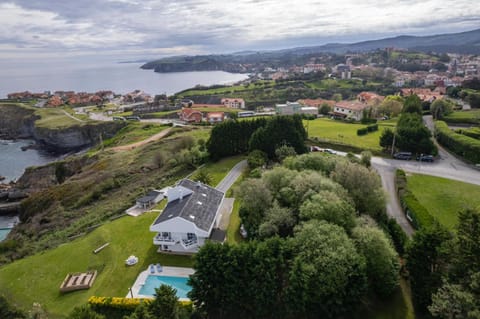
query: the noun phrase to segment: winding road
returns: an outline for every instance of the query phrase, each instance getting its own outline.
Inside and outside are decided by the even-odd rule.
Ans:
[[[474,166],[464,162],[448,152],[444,148],[437,144],[439,155],[434,163],[389,159],[378,157],[372,157],[372,165],[380,175],[382,180],[382,185],[388,195],[387,206],[387,211],[388,215],[394,218],[408,235],[412,235],[414,231],[407,219],[400,205],[396,191],[394,178],[396,169],[401,169],[407,172],[421,174],[436,176],[478,185],[480,185],[480,171]],[[425,125],[433,132],[434,128],[434,124],[432,116],[424,116]]]

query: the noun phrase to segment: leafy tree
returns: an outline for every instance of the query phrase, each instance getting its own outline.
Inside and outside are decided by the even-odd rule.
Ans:
[[[277,148],[275,151],[276,158],[281,162],[283,162],[284,159],[291,156],[294,156],[298,153],[296,153],[294,148],[285,144]]]
[[[149,307],[149,305],[145,303],[142,303],[138,306],[137,306],[134,312],[128,316],[124,317],[124,319],[155,319],[155,316],[151,314]]]
[[[371,166],[371,162],[372,154],[370,151],[362,151],[360,155],[361,155],[360,161],[362,165],[363,165],[368,168]]]
[[[379,143],[381,147],[382,147],[385,149],[389,149],[392,147],[394,136],[394,132],[389,128],[387,128],[383,130],[381,134]]]
[[[421,154],[419,153],[428,154],[436,153],[436,148],[430,138],[431,134],[427,127],[423,123],[422,117],[417,114],[404,113],[401,116],[397,124],[397,137],[396,145],[401,150]]]
[[[323,220],[342,227],[349,233],[355,226],[355,211],[352,205],[347,201],[339,197],[336,193],[329,191],[320,191],[318,194],[314,195],[308,200],[303,203],[300,208],[300,218],[303,220]]]
[[[265,184],[262,179],[248,179],[241,183],[235,190],[236,197],[237,195],[242,202],[240,209],[239,214],[243,224],[250,237],[255,237],[257,233],[259,225],[262,223],[265,215],[265,211],[271,207],[272,203],[272,194]]]
[[[320,114],[327,115],[328,115],[330,111],[331,112],[332,109],[329,104],[325,103],[323,103],[320,108],[319,111]]]
[[[461,285],[447,283],[440,288],[436,293],[432,295],[432,304],[428,308],[433,317],[437,318],[452,319],[475,318],[480,318],[480,302],[478,302],[478,295],[477,297],[469,291],[464,289]]]
[[[473,273],[479,271],[480,267],[480,212],[472,209],[467,209],[459,212],[458,220],[457,235],[455,239],[452,264],[453,264],[452,272],[453,272],[452,276],[457,280],[461,280],[468,277]]]
[[[294,148],[295,152],[299,154],[305,153],[307,150],[304,142],[307,136],[301,117],[297,115],[292,116],[278,116],[271,119],[267,122],[266,126],[257,129],[252,135],[249,141],[249,147],[250,151],[257,149],[265,152],[269,158],[275,158],[275,149],[280,146],[287,144]]]
[[[331,175],[332,179],[344,187],[348,192],[353,200],[358,211],[372,216],[377,222],[382,223],[386,222],[385,203],[385,196],[381,184],[380,178],[374,171],[360,165],[343,161],[338,163]]]
[[[267,162],[268,159],[266,154],[262,151],[258,150],[253,150],[253,151],[249,153],[247,160],[248,165],[250,169],[253,169],[264,166]]]
[[[292,313],[297,313],[297,317],[336,318],[347,312],[352,311],[358,300],[364,294],[366,287],[365,260],[356,250],[352,241],[341,227],[316,220],[312,220],[298,227],[293,241],[298,253],[293,262],[292,270],[290,274],[289,301],[288,305]]]
[[[414,234],[413,239],[407,249],[407,268],[409,272],[412,291],[413,302],[419,312],[426,313],[428,307],[431,303],[431,296],[442,284],[442,277],[445,273],[446,263],[446,254],[445,247],[447,243],[451,238],[451,234],[442,226],[435,222],[433,226],[421,229]]]
[[[403,101],[400,101],[392,99],[387,99],[387,98],[382,101],[382,102],[379,107],[379,112],[387,115],[393,117],[397,116],[401,113],[403,106]]]
[[[193,180],[196,181],[200,182],[206,185],[212,185],[212,178],[210,174],[205,170],[204,169],[200,169],[196,175],[194,176]]]
[[[377,227],[367,226],[357,226],[353,231],[352,235],[358,250],[366,259],[367,273],[369,284],[373,291],[383,297],[389,296],[395,289],[398,285],[399,281],[399,273],[400,267],[399,258],[390,241],[383,231]]]
[[[99,314],[96,312],[87,304],[80,307],[75,307],[70,314],[69,313],[68,319],[103,319],[107,318],[103,315]]]
[[[178,298],[176,295],[177,290],[171,287],[172,286],[162,284],[160,287],[155,289],[155,298],[149,306],[150,313],[157,319],[178,319]]]
[[[330,156],[324,153],[307,153],[309,154],[304,154],[293,157],[288,158],[284,160],[283,165],[284,166],[292,170],[302,171],[305,170],[310,170],[319,171],[329,175],[334,169],[337,161],[337,157]]]
[[[262,224],[260,224],[258,233],[261,238],[266,238],[278,235],[282,237],[285,237],[292,234],[294,225],[296,224],[296,219],[293,213],[289,208],[280,207],[276,201],[271,208],[267,210],[265,214],[265,218]]]
[[[466,100],[470,105],[473,108],[480,108],[480,94],[478,93],[469,93]]]
[[[447,100],[443,99],[438,99],[431,103],[430,110],[434,119],[441,119],[446,115],[448,115],[453,112],[453,107],[452,103]]]
[[[402,113],[416,113],[420,115],[422,114],[422,103],[420,99],[416,94],[408,95],[405,99],[404,106],[402,110]]]

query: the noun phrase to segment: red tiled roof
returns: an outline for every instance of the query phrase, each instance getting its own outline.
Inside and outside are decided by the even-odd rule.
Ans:
[[[336,107],[357,111],[359,111],[363,110],[369,106],[367,105],[359,102],[355,100],[356,101],[341,101],[336,103],[335,106]]]

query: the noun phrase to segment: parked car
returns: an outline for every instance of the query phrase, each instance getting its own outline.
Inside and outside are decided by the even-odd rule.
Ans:
[[[325,149],[322,151],[330,154],[337,154],[337,152],[331,149]]]
[[[412,156],[412,153],[410,152],[398,152],[393,155],[393,156],[395,159],[406,160],[411,160]]]
[[[432,162],[434,162],[434,157],[431,155],[426,155],[422,154],[416,158],[417,161]]]

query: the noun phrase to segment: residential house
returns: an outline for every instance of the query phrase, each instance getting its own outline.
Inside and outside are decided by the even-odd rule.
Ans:
[[[225,107],[241,109],[245,109],[245,102],[243,99],[239,98],[222,98],[221,101],[221,105],[222,103]]]
[[[213,124],[216,123],[223,122],[225,118],[225,113],[223,112],[208,112],[206,115],[206,121]]]
[[[442,99],[444,95],[440,92],[436,90],[432,91],[430,89],[426,88],[403,88],[405,89],[401,89],[401,95],[403,96],[407,96],[415,94],[419,97],[421,101],[426,101],[431,103],[437,99]]]
[[[353,120],[360,121],[363,117],[363,111],[369,108],[369,106],[356,100],[352,101],[341,101],[336,103],[334,109],[334,116],[342,118],[355,119]]]
[[[178,113],[180,120],[190,123],[198,123],[202,122],[203,117],[202,112],[199,111],[191,108],[182,108],[181,112]]]
[[[158,246],[158,252],[164,251],[182,253],[195,253],[214,233],[220,219],[220,208],[224,198],[224,193],[216,189],[198,182],[195,182],[187,179],[183,179],[174,187],[170,188],[167,192],[167,204],[163,211],[150,226],[150,231],[157,233],[153,239],[154,245]]]
[[[359,93],[357,96],[358,101],[362,103],[366,104],[370,106],[375,106],[380,104],[385,98],[386,97],[377,94],[373,92],[367,92],[366,91]]]

